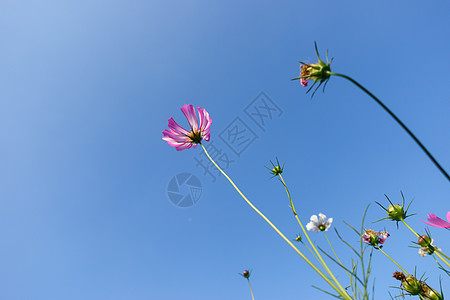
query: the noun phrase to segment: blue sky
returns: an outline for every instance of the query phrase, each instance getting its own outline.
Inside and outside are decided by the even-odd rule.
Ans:
[[[450,170],[449,68],[450,36],[449,4],[412,1],[283,1],[276,4],[272,1],[1,1],[0,6],[0,29],[2,40],[0,51],[0,219],[1,299],[251,299],[246,281],[236,273],[253,268],[252,283],[256,299],[302,299],[325,296],[310,285],[325,286],[303,261],[248,207],[222,176],[212,181],[195,162],[202,149],[176,151],[160,138],[170,116],[186,127],[187,123],[179,109],[187,102],[207,109],[213,120],[211,140],[234,160],[227,171],[248,197],[290,238],[300,231],[291,214],[283,188],[277,180],[270,180],[264,166],[277,157],[286,164],[284,174],[302,220],[306,223],[312,214],[325,213],[350,242],[358,242],[342,221],[358,224],[365,206],[389,195],[394,202],[400,201],[402,190],[408,200],[413,198],[411,225],[421,232],[426,213],[434,212],[443,218],[449,207],[450,185],[401,128],[357,88],[340,78],[331,78],[325,93],[318,92],[312,101],[299,84],[289,80],[298,75],[298,61],[315,62],[314,40],[323,55],[327,48],[334,61],[331,70],[353,76],[383,100],[413,130],[446,169]],[[424,259],[408,246],[413,237],[402,225],[398,231],[393,223],[386,222],[369,225],[392,232],[385,249],[410,271],[426,272],[432,286],[438,287],[439,276],[430,257]],[[167,187],[173,175],[189,171],[202,182],[202,196],[196,205],[179,209],[168,200]],[[237,157],[220,138],[220,133],[238,116],[259,136]],[[261,130],[245,113],[245,108],[263,91],[283,111]],[[376,299],[386,299],[388,286],[399,286],[391,276],[396,267],[380,254],[375,253],[373,274],[376,279]],[[432,228],[433,237],[443,250],[450,249],[449,232]],[[367,222],[385,217],[382,210],[371,204]],[[348,251],[328,232],[344,261],[349,261]],[[326,248],[324,237],[316,233],[313,240]],[[448,277],[443,277],[443,287],[450,286]]]

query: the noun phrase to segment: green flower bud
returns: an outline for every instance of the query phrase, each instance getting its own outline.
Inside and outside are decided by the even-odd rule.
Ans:
[[[277,176],[283,172],[283,169],[279,166],[278,165],[276,166],[272,169],[272,174],[275,176]]]
[[[409,276],[405,278],[402,282],[402,286],[404,289],[406,291],[412,295],[418,295],[423,292],[422,291],[423,286],[422,282],[415,278],[414,276],[410,275]]]
[[[276,162],[276,164],[274,164],[271,160],[270,163],[272,164],[272,168],[270,168],[266,167],[270,172],[273,176],[272,178],[278,176],[283,173],[284,165],[281,167],[277,157]]]
[[[411,201],[405,209],[405,199],[403,193],[401,193],[403,200],[402,205],[398,204],[393,204],[387,195],[385,195],[390,204],[389,205],[386,209],[383,205],[378,202],[376,202],[379,206],[385,210],[388,216],[377,221],[377,222],[383,220],[389,220],[396,221],[397,223],[397,228],[398,226],[398,222],[400,222],[412,215],[408,215],[408,209],[412,202],[412,199]]]
[[[401,221],[406,218],[406,214],[404,210],[403,206],[396,204],[397,205],[390,204],[386,212],[390,219],[394,221]]]

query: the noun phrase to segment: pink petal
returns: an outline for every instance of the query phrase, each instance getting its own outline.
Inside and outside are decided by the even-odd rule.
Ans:
[[[168,137],[163,137],[162,139],[166,141],[169,145],[173,147],[177,147],[184,144],[186,143],[181,143],[174,140]]]
[[[209,114],[205,109],[198,107],[197,108],[199,113],[200,119],[200,130],[203,132],[209,131],[212,121],[212,120],[209,115]]]
[[[196,113],[193,105],[189,104],[185,104],[181,109],[188,121],[191,127],[192,131],[197,132],[198,130],[198,121]]]
[[[308,85],[308,80],[306,80],[303,78],[300,79],[300,84],[305,87]]]
[[[165,130],[161,133],[163,133],[163,137],[162,139],[166,141],[170,146],[175,147],[177,151],[180,151],[191,147],[192,145],[190,138],[184,135],[180,134],[176,134],[167,130]]]
[[[165,130],[161,133],[163,133],[163,139],[166,140],[166,138],[171,139],[175,141],[180,143],[191,142],[191,139],[187,136],[183,134],[179,134],[166,130]]]
[[[189,134],[189,131],[188,131],[177,124],[173,118],[169,118],[171,119],[168,119],[168,126],[171,131],[175,133],[182,134],[186,135]]]
[[[440,228],[450,228],[450,223],[440,218],[433,214],[428,214],[428,222],[424,221],[423,222],[429,225]]]
[[[447,219],[450,223],[450,211],[448,211],[446,217],[447,215]]]
[[[166,136],[162,138],[167,141],[170,146],[175,147],[177,151],[180,151],[191,147],[192,143],[188,142],[178,142],[174,140],[169,137]]]
[[[177,151],[182,151],[182,150],[191,148],[192,144],[193,143],[186,143],[177,147],[176,148]]]

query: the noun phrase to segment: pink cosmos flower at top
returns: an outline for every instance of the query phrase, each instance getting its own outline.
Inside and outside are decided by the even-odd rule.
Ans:
[[[169,145],[175,147],[177,151],[179,151],[190,148],[193,146],[196,147],[202,140],[209,141],[210,137],[210,128],[212,121],[208,113],[205,109],[198,107],[197,108],[200,118],[200,124],[198,121],[197,115],[194,106],[190,104],[185,104],[181,109],[188,121],[190,126],[190,131],[183,128],[175,122],[173,118],[168,119],[168,126],[170,130],[164,130],[162,139],[168,142]]]
[[[427,215],[428,217],[428,222],[424,221],[423,222],[429,225],[440,228],[445,228],[450,229],[450,211],[448,211],[446,216],[448,221],[448,222],[442,219],[431,213]]]

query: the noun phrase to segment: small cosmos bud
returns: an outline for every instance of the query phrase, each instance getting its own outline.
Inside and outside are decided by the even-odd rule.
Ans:
[[[244,270],[242,274],[243,277],[248,279],[250,276],[250,272],[248,270]]]
[[[276,164],[274,164],[271,160],[270,163],[272,164],[272,168],[266,167],[270,172],[273,176],[274,177],[278,176],[283,173],[284,166],[284,164],[282,168],[282,165],[281,167],[277,157],[276,162]]]
[[[281,167],[277,165],[278,166],[275,166],[272,170],[273,175],[277,176],[278,175],[282,173],[283,171],[283,169]]]
[[[418,295],[422,293],[422,290],[423,286],[422,282],[411,275],[409,275],[409,276],[405,278],[406,279],[402,281],[402,287],[408,292],[412,295]]]
[[[428,246],[431,244],[431,239],[430,237],[426,235],[423,235],[418,238],[418,244],[423,247],[427,247]]]
[[[390,219],[394,221],[401,221],[406,218],[406,214],[404,210],[403,206],[397,204],[395,205],[390,204],[386,212]]]

